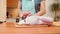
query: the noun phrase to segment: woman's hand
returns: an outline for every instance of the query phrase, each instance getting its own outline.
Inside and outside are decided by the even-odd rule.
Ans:
[[[32,15],[31,12],[23,12],[20,14],[20,18],[24,19],[25,18],[28,16],[31,16]]]

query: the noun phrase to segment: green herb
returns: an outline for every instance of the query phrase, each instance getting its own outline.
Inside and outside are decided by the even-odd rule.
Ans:
[[[57,11],[60,10],[60,4],[58,3],[53,3],[51,7],[52,12],[53,11]]]

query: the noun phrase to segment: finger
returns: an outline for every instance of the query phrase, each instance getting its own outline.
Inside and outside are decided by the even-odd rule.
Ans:
[[[32,14],[27,15],[30,16],[32,16]]]

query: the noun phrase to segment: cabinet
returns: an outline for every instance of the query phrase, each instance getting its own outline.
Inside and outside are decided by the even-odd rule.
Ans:
[[[18,1],[20,0],[7,0],[7,7],[8,7],[12,8],[10,7],[15,8],[18,6]]]

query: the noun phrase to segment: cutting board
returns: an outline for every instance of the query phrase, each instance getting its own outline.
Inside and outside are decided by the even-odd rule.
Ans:
[[[16,22],[15,26],[18,28],[32,28],[36,27],[34,28],[41,27],[50,27],[47,25],[30,25],[24,24],[26,25],[18,25]],[[52,22],[54,23],[50,26],[60,26],[60,22]]]
[[[51,25],[56,26],[60,26],[60,22],[55,22]]]

